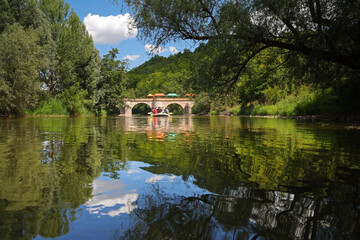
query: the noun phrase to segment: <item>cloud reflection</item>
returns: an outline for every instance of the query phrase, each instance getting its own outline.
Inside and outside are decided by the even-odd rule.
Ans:
[[[107,215],[112,217],[120,215],[121,213],[125,213],[130,214],[138,206],[135,204],[140,194],[124,191],[125,185],[121,181],[117,180],[113,180],[107,181],[100,179],[93,181],[93,197],[85,204],[90,214],[94,214]],[[118,208],[114,208],[118,205],[123,205]],[[109,210],[106,208],[110,208]]]
[[[164,179],[164,176],[159,175],[155,175],[151,177],[147,179],[146,178],[146,183],[150,183],[153,184],[158,182],[163,179]]]

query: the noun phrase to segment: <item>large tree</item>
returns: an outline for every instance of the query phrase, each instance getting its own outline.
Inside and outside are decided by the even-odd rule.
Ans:
[[[141,37],[145,39],[151,39],[158,45],[174,40],[183,39],[196,40],[212,40],[235,41],[242,44],[241,51],[237,53],[245,57],[237,65],[238,72],[242,71],[250,59],[265,49],[272,47],[289,50],[316,59],[334,63],[356,70],[360,70],[360,2],[356,0],[229,0],[222,1],[214,0],[196,0],[192,1],[186,0],[126,0],[127,4],[132,7],[136,18],[137,27],[141,29]]]
[[[50,24],[50,36],[46,43],[47,57],[48,63],[40,72],[41,79],[45,84],[48,89],[51,96],[56,96],[60,93],[70,114],[78,114],[82,111],[84,103],[89,110],[99,101],[98,92],[96,88],[100,78],[100,57],[98,51],[94,46],[93,41],[91,37],[86,30],[85,26],[75,12],[70,9],[70,5],[63,0],[40,0],[40,6],[46,18]],[[68,99],[64,98],[71,97]]]
[[[38,36],[33,29],[24,30],[22,26],[15,24],[7,27],[4,32],[0,36],[0,115],[24,115],[27,108],[35,102],[37,91],[39,90],[38,75],[39,64],[41,63],[39,53],[39,47],[37,44]]]

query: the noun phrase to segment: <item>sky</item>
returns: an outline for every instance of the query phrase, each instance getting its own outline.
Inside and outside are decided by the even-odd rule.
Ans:
[[[185,49],[193,50],[195,47],[193,43],[184,41],[180,41],[163,46],[159,48],[155,49],[153,43],[149,42],[144,42],[137,39],[140,30],[132,27],[131,22],[133,20],[131,10],[120,0],[118,5],[112,4],[110,0],[65,0],[76,13],[84,23],[88,31],[92,35],[96,48],[100,51],[100,55],[103,56],[109,52],[113,48],[117,48],[119,51],[118,59],[123,60],[128,60],[130,69],[138,66],[150,59],[155,54],[166,57],[176,53],[181,52]],[[129,32],[129,26],[131,29]]]

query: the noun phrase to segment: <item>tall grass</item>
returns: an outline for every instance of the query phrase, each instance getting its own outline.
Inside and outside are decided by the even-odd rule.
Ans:
[[[61,101],[61,100],[54,98],[50,98],[40,104],[37,108],[30,109],[27,111],[27,115],[68,115],[68,110],[67,112],[66,108]]]
[[[301,87],[298,92],[287,96],[285,98],[274,104],[267,105],[256,102],[251,104],[245,105],[239,105],[234,107],[229,111],[233,114],[238,115],[242,114],[247,115],[269,115],[292,116],[309,115],[320,114],[324,114],[338,112],[340,108],[337,103],[337,98],[330,89],[323,92],[319,90],[313,91],[308,87]]]

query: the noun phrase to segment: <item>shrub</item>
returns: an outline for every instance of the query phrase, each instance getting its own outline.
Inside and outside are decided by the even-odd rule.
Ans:
[[[217,110],[212,110],[208,113],[211,115],[218,115],[219,113],[219,111]]]
[[[87,109],[85,107],[86,102],[85,97],[87,93],[87,91],[79,88],[79,84],[75,84],[69,88],[64,90],[61,95],[61,97],[62,101],[70,115],[74,116],[75,115],[84,114],[88,113]]]
[[[234,106],[234,107],[230,109],[230,113],[235,115],[239,115],[242,114],[241,109],[242,111],[241,106],[242,105],[236,105],[238,106]]]

